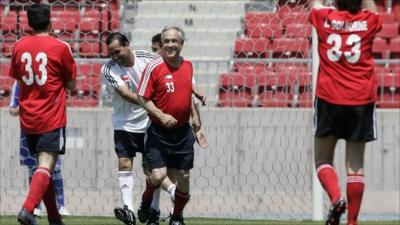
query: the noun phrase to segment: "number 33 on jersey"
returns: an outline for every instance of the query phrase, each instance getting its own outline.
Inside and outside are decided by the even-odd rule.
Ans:
[[[67,43],[61,41],[51,36],[32,35],[21,39],[15,43],[11,60],[11,65],[9,75],[19,81],[20,89],[20,111],[21,125],[26,133],[42,133],[56,129],[65,126],[66,122],[66,108],[65,104],[66,98],[66,82],[76,79],[76,66],[70,48]]]
[[[310,14],[310,21],[317,31],[318,39],[318,50],[320,61],[317,84],[316,95],[321,98],[333,104],[348,105],[357,105],[369,103],[376,99],[376,81],[373,72],[373,61],[372,46],[375,35],[381,28],[381,21],[377,14],[367,10],[363,10],[355,14],[351,14],[346,11],[339,11],[331,7],[325,8],[313,9]]]

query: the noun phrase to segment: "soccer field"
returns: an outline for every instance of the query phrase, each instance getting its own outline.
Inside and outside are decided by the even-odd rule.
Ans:
[[[298,221],[278,221],[256,220],[245,220],[223,219],[201,218],[190,218],[185,221],[187,225],[322,225],[324,222]],[[66,225],[122,225],[122,223],[111,217],[68,217],[63,220]],[[16,221],[16,216],[0,216],[0,225],[19,225]],[[375,221],[373,222],[362,222],[358,225],[399,225],[400,221],[389,221],[381,222]],[[38,225],[46,225],[48,224],[46,219],[42,218],[43,219],[38,219]],[[168,225],[164,222],[161,222],[160,225]]]

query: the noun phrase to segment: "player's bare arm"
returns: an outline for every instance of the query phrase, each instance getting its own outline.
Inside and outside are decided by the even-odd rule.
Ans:
[[[151,115],[159,119],[164,126],[168,128],[172,128],[172,127],[176,126],[178,121],[172,116],[163,112],[158,108],[156,107],[152,101],[140,96],[139,97],[139,102],[142,107]]]
[[[120,85],[116,90],[117,93],[125,100],[134,104],[139,104],[139,102],[138,95],[130,90],[128,86],[126,85]]]
[[[192,93],[196,96],[195,97],[201,101],[203,106],[205,106],[207,101],[207,100],[206,96],[199,92],[197,88],[193,85],[192,89]]]
[[[377,12],[377,8],[375,3],[374,0],[363,0],[362,7],[363,9],[367,9],[371,11],[372,12]]]
[[[200,130],[201,128],[201,121],[199,111],[197,104],[193,103],[195,102],[193,100],[191,106],[191,110],[192,126],[194,131],[196,132]]]
[[[325,0],[312,0],[311,3],[311,7],[314,8],[320,8],[324,6],[325,2]]]

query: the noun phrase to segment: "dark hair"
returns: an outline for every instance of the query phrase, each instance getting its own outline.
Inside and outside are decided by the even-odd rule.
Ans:
[[[161,33],[157,33],[159,34],[154,35],[151,40],[153,44],[157,42],[161,43]]]
[[[111,44],[113,41],[118,40],[121,46],[125,46],[129,45],[129,41],[127,37],[123,34],[119,32],[114,32],[109,34],[106,40],[106,44],[107,46]]]
[[[27,12],[28,18],[28,23],[31,28],[35,31],[45,31],[50,23],[50,7],[51,6],[43,4],[37,3],[35,4],[34,4],[29,8]]]
[[[339,10],[348,11],[353,14],[354,14],[360,11],[361,10],[362,0],[335,0],[337,1],[337,5]]]

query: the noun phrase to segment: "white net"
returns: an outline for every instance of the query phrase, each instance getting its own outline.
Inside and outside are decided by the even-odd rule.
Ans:
[[[210,143],[210,149],[205,151],[195,149],[195,167],[191,173],[191,198],[184,215],[196,216],[277,219],[310,219],[312,215],[312,152],[311,27],[307,20],[309,10],[308,1],[210,1],[171,1],[133,1],[65,0],[52,2],[53,34],[71,44],[78,67],[77,90],[68,97],[67,153],[64,158],[62,173],[64,178],[66,207],[75,215],[112,215],[113,208],[121,205],[119,191],[117,187],[117,163],[114,148],[111,120],[110,96],[103,87],[100,68],[106,59],[104,39],[109,32],[119,30],[128,34],[134,49],[150,49],[151,37],[167,25],[179,25],[185,30],[187,37],[182,54],[193,61],[197,87],[208,96],[209,106],[201,108],[204,128]],[[7,108],[12,80],[7,77],[11,49],[16,40],[30,32],[26,20],[26,9],[33,1],[18,1],[0,2],[1,53],[0,76],[0,169],[0,215],[17,213],[27,193],[28,181],[26,168],[19,165],[19,128],[18,119],[9,115]],[[400,125],[398,110],[379,111],[378,117],[380,140],[368,146],[366,160],[367,186],[361,219],[397,219],[399,214],[399,203],[393,196],[399,196],[399,150]],[[380,90],[388,103],[388,107],[398,107],[396,102],[399,98],[398,67],[393,65],[387,57],[384,66],[377,65],[385,83]],[[135,160],[135,173],[134,204],[138,206],[144,186],[140,154]],[[161,211],[165,215],[171,207],[170,199],[163,193],[161,201]],[[343,168],[343,145],[339,144],[336,163],[339,168]],[[345,172],[339,169],[342,179]],[[383,37],[386,44],[391,42]]]

